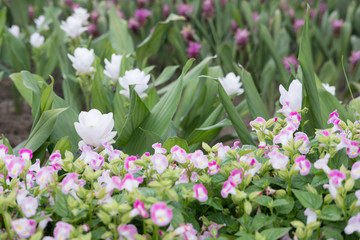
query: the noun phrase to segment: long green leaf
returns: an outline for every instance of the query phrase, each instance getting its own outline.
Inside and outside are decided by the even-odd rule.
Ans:
[[[92,82],[91,97],[91,104],[92,108],[96,108],[97,109],[103,113],[107,113],[112,111],[112,108],[109,100],[107,96],[106,91],[102,83],[102,81],[104,78],[103,70],[99,60],[97,57],[95,63],[96,73],[94,74],[94,78]]]
[[[174,74],[176,70],[177,70],[179,66],[167,66],[158,77],[155,82],[155,86],[158,86],[168,81]]]

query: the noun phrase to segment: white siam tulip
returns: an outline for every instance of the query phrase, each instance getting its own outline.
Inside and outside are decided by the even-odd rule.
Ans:
[[[219,78],[219,81],[227,94],[230,95],[237,94],[235,95],[240,95],[245,91],[241,88],[242,84],[240,81],[240,76],[236,76],[232,71],[225,76],[225,78]]]
[[[20,30],[19,26],[15,25],[12,25],[11,28],[8,29],[8,30],[11,34],[17,38],[19,38],[20,34]]]
[[[85,26],[88,25],[88,19],[90,15],[87,11],[86,9],[79,7],[74,9],[74,12],[72,16],[78,19],[81,23],[81,24]]]
[[[95,69],[91,66],[95,58],[93,49],[89,50],[85,48],[76,48],[74,52],[74,56],[68,54],[69,59],[72,61],[72,66],[80,73],[91,73]]]
[[[116,136],[116,131],[112,131],[114,124],[113,113],[103,114],[97,109],[92,109],[88,112],[82,111],[79,115],[79,122],[74,123],[76,131],[86,144],[92,145],[96,148],[101,146],[105,142],[112,140]]]
[[[108,77],[114,81],[116,81],[119,77],[121,64],[122,58],[124,56],[120,55],[112,54],[111,58],[111,62],[107,61],[109,60],[107,59],[104,60],[105,64],[104,74]]]
[[[135,85],[134,91],[135,90],[141,99],[147,96],[147,94],[143,92],[148,88],[147,82],[148,83],[150,79],[150,75],[145,75],[145,72],[141,71],[138,69],[133,69],[135,70],[130,70],[125,72],[125,76],[124,77],[120,77],[119,80],[120,85],[125,89],[121,90],[120,93],[121,94],[128,98],[130,97],[130,91],[129,86],[131,85]]]
[[[39,16],[38,18],[34,19],[35,25],[36,23],[36,28],[38,29],[42,29],[41,28],[45,30],[48,30],[49,28],[48,24],[44,24],[45,22],[45,16],[43,15]]]
[[[327,83],[322,83],[322,84],[325,89],[326,90],[334,96],[335,96],[335,90],[336,90],[335,86],[331,86]]]
[[[44,36],[40,35],[42,34],[37,33],[33,33],[30,38],[30,44],[34,47],[38,48],[42,46],[44,42]]]
[[[280,102],[282,106],[287,106],[289,107],[291,111],[295,111],[301,109],[302,105],[302,85],[300,81],[296,79],[291,82],[289,89],[287,92],[285,89],[282,85],[279,86],[279,90],[281,95],[280,98]]]
[[[69,17],[65,20],[67,21],[62,21],[60,28],[65,31],[66,34],[71,38],[75,38],[79,36],[85,31],[87,30],[87,27],[83,27],[82,24],[81,20],[72,16]]]

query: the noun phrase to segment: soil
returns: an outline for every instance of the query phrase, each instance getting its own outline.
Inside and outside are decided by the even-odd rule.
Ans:
[[[15,105],[11,82],[10,78],[4,78],[0,83],[0,134],[4,134],[10,143],[13,148],[28,138],[31,128],[33,122],[33,118],[31,112],[31,107],[23,100],[21,100],[21,106],[22,110],[19,114],[15,113]]]

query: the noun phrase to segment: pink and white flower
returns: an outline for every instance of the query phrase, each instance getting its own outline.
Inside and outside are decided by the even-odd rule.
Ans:
[[[117,149],[113,150],[111,154],[109,155],[108,160],[110,162],[115,159],[121,159],[121,154],[123,153],[119,150],[115,150]]]
[[[300,124],[301,120],[301,115],[296,111],[292,111],[294,112],[290,112],[286,119],[285,119],[287,123],[287,127],[291,126],[294,130],[297,130]]]
[[[154,154],[151,158],[151,160],[153,164],[153,168],[160,174],[161,174],[167,169],[168,165],[168,160],[166,156],[159,154]]]
[[[317,169],[322,169],[325,173],[329,174],[331,170],[330,169],[328,166],[328,162],[331,155],[328,152],[323,158],[318,160],[314,163],[314,167]]]
[[[190,154],[189,154],[188,158],[193,162],[196,168],[200,169],[204,169],[208,167],[208,160],[206,156],[205,156],[201,150],[196,150],[194,153]]]
[[[1,159],[7,154],[8,150],[8,148],[3,144],[1,144],[0,147],[0,159]]]
[[[70,233],[73,229],[73,226],[65,222],[59,221],[61,222],[57,222],[54,231],[54,236],[55,240],[65,240],[69,238],[70,238]]]
[[[357,190],[355,193],[355,195],[357,198],[356,206],[360,206],[360,190]]]
[[[51,154],[49,158],[50,160],[49,165],[53,167],[55,171],[56,170],[61,170],[62,168],[63,162],[61,156],[60,150],[56,150],[55,152]]]
[[[31,149],[20,149],[19,152],[20,157],[25,160],[28,161],[30,161],[32,159],[33,155],[33,153]]]
[[[162,148],[162,144],[160,143],[156,143],[152,145],[153,150],[154,148],[155,154],[164,154],[168,151],[164,148]]]
[[[8,176],[13,177],[11,178],[16,178],[20,175],[23,170],[25,166],[26,162],[24,159],[16,157],[13,157],[11,161],[6,166],[6,168],[8,172]]]
[[[357,215],[350,218],[347,225],[344,230],[345,233],[349,235],[355,232],[356,230],[359,234],[360,232],[360,213],[357,214]]]
[[[37,199],[36,199],[32,197],[26,197],[21,201],[21,205],[22,211],[27,218],[29,218],[35,215],[38,207],[38,203]]]
[[[151,216],[152,221],[157,225],[162,227],[168,225],[172,219],[173,215],[173,213],[171,209],[167,207],[166,203],[164,202],[158,202],[154,204],[153,204],[150,210]]]
[[[185,150],[178,146],[176,144],[173,148],[172,146],[170,153],[171,151],[174,160],[179,163],[185,163],[186,161],[187,154]]]
[[[79,190],[79,187],[77,183],[78,174],[75,171],[74,173],[70,173],[63,179],[61,184],[62,186],[62,192],[63,194],[67,194],[71,191],[75,191]]]
[[[345,180],[346,176],[344,173],[336,169],[332,170],[331,170],[329,174],[330,180],[329,179],[330,184],[338,188],[339,187],[341,186],[343,180]]]
[[[285,170],[289,161],[289,159],[287,156],[276,150],[272,150],[268,155],[270,159],[269,162],[272,166],[274,169],[281,170]]]
[[[220,172],[220,167],[216,162],[214,159],[213,161],[209,162],[209,166],[208,171],[209,171],[209,175],[214,175]]]
[[[189,176],[188,178],[187,170],[185,169],[183,169],[181,173],[181,175],[178,181],[175,182],[175,185],[182,183],[189,183]]]
[[[177,229],[175,229],[174,234],[176,235],[180,235],[184,238],[182,239],[191,240],[196,240],[197,238],[197,231],[194,229],[192,224],[190,223],[186,223],[188,224],[181,223]]]
[[[310,144],[308,136],[305,133],[301,132],[296,132],[295,135],[294,139],[295,143],[300,140],[303,140],[304,141],[302,145],[302,146],[298,147],[300,148],[298,149],[301,154],[307,154],[309,152],[310,148],[309,146],[308,148],[309,142]]]
[[[351,177],[355,180],[359,179],[360,177],[360,161],[355,162],[352,166],[351,173]]]
[[[40,169],[40,159],[36,159],[36,162],[30,166],[29,171],[31,171],[36,172],[36,173],[40,171],[41,167]]]
[[[268,132],[268,131],[265,126],[266,125],[266,121],[265,119],[261,117],[257,117],[257,118],[249,123],[252,128],[252,131],[255,131],[257,133],[260,131],[265,133],[266,135]]]
[[[274,137],[273,142],[274,144],[278,144],[281,143],[284,147],[292,138],[293,140],[293,136],[294,130],[290,128],[284,128],[286,129],[282,129],[279,134],[278,134]]]
[[[136,226],[132,224],[123,225],[119,225],[117,228],[120,238],[120,240],[135,240],[135,235],[138,234]]]
[[[241,169],[235,169],[233,170],[232,170],[231,174],[231,178],[232,182],[233,182],[237,185],[241,183],[242,182],[243,174]]]
[[[229,194],[236,195],[236,189],[235,191],[236,185],[236,184],[237,183],[233,182],[232,177],[229,177],[227,181],[224,182],[221,192],[221,194],[223,198],[227,198]]]
[[[230,148],[229,146],[224,146],[223,143],[218,143],[216,144],[218,147],[217,154],[219,158],[223,160],[226,156],[227,155],[227,151],[231,149]]]
[[[330,183],[331,184],[324,184],[323,187],[324,189],[328,189],[330,194],[331,194],[332,198],[335,199],[336,199],[338,192],[337,194],[337,190],[335,186]]]
[[[135,173],[140,170],[142,169],[142,167],[136,166],[133,162],[137,160],[136,156],[130,156],[125,158],[125,169],[130,173]]]
[[[92,152],[91,154],[91,158],[89,164],[92,169],[96,171],[101,169],[101,168],[104,163],[104,157],[99,154],[95,152]]]
[[[351,141],[349,146],[347,148],[347,154],[349,157],[350,158],[354,158],[358,156],[360,152],[359,142],[355,141]]]
[[[289,89],[287,92],[285,89],[282,85],[279,86],[279,90],[281,95],[280,98],[280,102],[282,106],[287,105],[292,110],[290,111],[295,111],[301,109],[302,103],[302,85],[300,81],[296,79],[291,82]]]
[[[311,168],[311,164],[310,161],[305,158],[305,156],[299,156],[299,157],[295,159],[295,165],[296,163],[295,170],[301,171],[300,172],[301,175],[305,175],[309,174],[310,168]]]
[[[193,187],[194,193],[193,197],[195,197],[198,201],[203,202],[207,201],[208,199],[207,190],[203,185],[202,183],[198,184],[195,184]]]
[[[116,181],[116,179],[114,179],[115,176],[112,177],[112,179],[115,185],[120,191],[124,189],[125,189],[130,192],[134,192],[133,191],[134,188],[138,188],[139,184],[140,184],[143,182],[143,178],[142,177],[134,178],[135,177],[131,174],[130,173],[126,174],[124,178],[123,178],[121,182]]]
[[[19,219],[16,219],[11,222],[12,229],[15,231],[19,238],[28,238],[34,234],[36,227],[37,224],[35,220],[23,218]]]
[[[138,215],[139,215],[143,218],[148,218],[149,215],[145,208],[145,206],[143,202],[142,202],[137,198],[134,203],[134,208],[130,213],[130,217],[134,217]]]
[[[54,172],[53,168],[50,166],[45,166],[47,167],[42,167],[38,173],[36,175],[36,183],[40,186],[40,190],[41,189],[48,186],[48,185],[52,180],[52,175]]]
[[[317,216],[314,210],[310,209],[311,208],[306,208],[305,212],[304,210],[304,215],[307,216],[307,225],[313,222],[316,222],[317,220]]]

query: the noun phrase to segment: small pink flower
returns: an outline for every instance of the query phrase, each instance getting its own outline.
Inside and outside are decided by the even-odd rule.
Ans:
[[[117,228],[120,238],[120,240],[135,240],[135,235],[138,234],[136,226],[132,224],[127,224],[129,225],[119,225]]]
[[[207,201],[208,199],[207,190],[203,185],[202,183],[198,184],[195,184],[193,187],[194,193],[193,197],[195,197],[198,201],[203,202]]]
[[[252,128],[252,131],[255,131],[257,133],[260,131],[265,133],[266,134],[268,133],[268,129],[267,131],[265,125],[266,125],[266,121],[265,119],[261,117],[257,117],[257,118],[249,123]]]
[[[228,196],[228,194],[236,195],[236,192],[235,187],[236,189],[236,184],[233,182],[232,177],[229,177],[227,181],[225,181],[221,191],[221,194],[223,198],[227,198]]]
[[[306,223],[307,225],[313,222],[316,222],[317,220],[317,215],[314,210],[310,209],[311,208],[306,208],[305,212],[304,210],[304,215],[307,216],[307,223]]]
[[[130,173],[135,173],[140,170],[142,169],[142,167],[136,166],[133,162],[137,160],[136,156],[130,156],[125,158],[125,169]]]
[[[34,186],[34,182],[35,176],[33,172],[32,171],[28,171],[26,175],[26,184],[27,186],[25,187],[30,188],[32,188]]]
[[[147,23],[147,18],[151,16],[152,14],[153,13],[149,10],[144,8],[139,9],[135,10],[135,16],[137,19],[141,28],[143,26]]]
[[[250,32],[245,28],[246,29],[242,29],[238,28],[235,34],[235,39],[236,45],[237,45],[239,50],[241,50],[245,48],[247,43],[248,43],[249,39]]]
[[[344,173],[336,169],[332,170],[331,170],[329,174],[330,180],[329,179],[330,184],[336,187],[340,187],[342,183],[343,180],[345,180],[346,176]]]
[[[335,111],[334,111],[331,113],[330,113],[328,122],[326,123],[331,124],[337,125],[341,122],[340,121],[339,115],[336,109]]]
[[[110,162],[114,159],[121,159],[121,153],[123,153],[119,150],[113,150],[111,154],[109,156],[108,161]]]
[[[194,163],[195,167],[199,169],[203,169],[207,168],[209,164],[208,165],[208,160],[206,156],[205,156],[201,150],[196,150],[196,151],[188,156],[190,160]]]
[[[214,161],[209,162],[209,166],[208,171],[209,171],[209,175],[214,175],[220,172],[220,166],[216,163],[215,159]]]
[[[138,215],[139,215],[143,218],[148,218],[149,215],[145,208],[145,206],[143,202],[142,202],[137,198],[135,201],[134,205],[134,209],[130,212],[130,217],[134,217]]]
[[[8,150],[8,148],[3,144],[1,144],[0,147],[0,159],[1,159],[7,154]]]
[[[276,192],[277,191],[271,188],[269,187],[271,186],[267,186],[265,190],[266,191],[266,195],[269,195],[267,196],[275,194]]]
[[[101,169],[101,168],[104,163],[104,157],[99,154],[95,152],[93,152],[91,153],[91,157],[89,163],[89,164],[92,169],[96,171]]]
[[[88,232],[90,229],[89,225],[88,224],[84,224],[82,225],[83,229],[84,232]]]
[[[209,19],[212,18],[215,13],[215,7],[214,0],[205,0],[202,5],[202,14],[205,19]]]
[[[302,146],[298,147],[300,148],[298,149],[301,154],[307,154],[309,152],[310,148],[308,146],[310,142],[309,143],[309,139],[308,137],[305,133],[301,132],[297,132],[296,134],[295,132],[295,136],[294,139],[295,143],[300,140],[303,140],[304,141],[302,145]]]
[[[241,183],[242,181],[243,175],[242,170],[238,169],[234,169],[233,171],[232,169],[231,176],[231,180],[237,185]]]
[[[175,185],[182,183],[189,183],[189,176],[188,178],[187,170],[185,169],[183,169],[181,173],[181,175],[178,181],[175,182]]]
[[[35,198],[31,197],[26,197],[21,201],[21,205],[22,211],[27,218],[29,218],[35,215],[38,207],[38,202]]]
[[[70,173],[63,179],[61,184],[62,186],[62,192],[63,194],[67,194],[71,191],[73,190],[76,191],[80,188],[79,187],[77,183],[78,174],[75,171],[74,173]]]
[[[198,180],[198,176],[199,176],[196,172],[192,172],[190,178],[191,182],[197,182]]]
[[[299,33],[298,32],[300,28],[301,27],[305,24],[305,20],[303,19],[297,19],[296,21],[295,19],[294,25],[293,25],[295,33]]]
[[[294,160],[296,165],[295,170],[299,170],[301,175],[305,175],[309,174],[310,168],[311,168],[311,164],[310,161],[305,158],[305,156],[300,156]]]
[[[278,144],[281,143],[284,147],[292,138],[293,140],[293,135],[294,131],[287,129],[282,129],[279,134],[278,134],[274,137],[273,142],[274,144]]]
[[[324,158],[318,160],[314,163],[314,167],[317,169],[322,169],[325,173],[329,174],[331,170],[330,169],[328,166],[328,162],[331,155],[327,153],[324,157]]]
[[[168,160],[166,156],[159,154],[154,154],[151,158],[151,160],[153,164],[153,168],[160,174],[161,174],[167,169],[168,165]]]
[[[36,227],[37,224],[35,220],[23,218],[20,219],[16,219],[12,221],[11,222],[12,229],[15,231],[19,238],[28,238],[34,234]]]
[[[354,65],[360,60],[360,50],[358,51],[353,51],[350,57],[349,58],[349,62]]]
[[[187,154],[185,150],[180,147],[176,145],[173,147],[172,147],[170,152],[172,153],[173,157],[174,160],[179,163],[184,163],[186,162],[186,158]]]
[[[179,4],[177,8],[178,12],[178,16],[179,15],[186,17],[188,19],[189,17],[189,13],[190,15],[193,11],[193,6],[191,5],[187,5],[182,3],[180,4]]]
[[[360,152],[359,142],[355,141],[351,141],[350,144],[347,149],[347,154],[349,157],[350,158],[354,158],[358,156]]]
[[[224,146],[223,143],[218,143],[216,144],[218,147],[217,154],[219,158],[223,160],[223,158],[224,160],[227,154],[227,151],[231,149],[230,148],[229,146]]]
[[[291,73],[291,65],[295,66],[294,67],[295,72],[297,72],[297,71],[299,64],[296,57],[293,54],[287,57],[284,57],[282,60],[284,65],[287,70],[287,71]]]
[[[355,180],[356,180],[360,178],[360,161],[355,162],[352,166],[351,175],[351,177]]]
[[[62,169],[61,165],[63,165],[63,160],[62,162],[61,154],[59,150],[57,150],[52,154],[51,154],[49,158],[50,160],[49,165],[53,167],[55,171],[56,170],[60,170]]]
[[[192,42],[189,42],[189,47],[187,49],[187,54],[188,58],[197,58],[200,52],[200,50],[202,46],[200,43],[194,42],[190,41]]]
[[[331,23],[333,31],[334,37],[337,38],[340,36],[341,30],[343,24],[343,20],[341,18],[340,20],[334,19]]]
[[[181,32],[182,35],[184,40],[185,41],[187,42],[194,41],[195,30],[193,29],[192,29],[191,25],[186,25],[188,26],[183,26]]]
[[[157,225],[162,227],[168,225],[172,219],[173,215],[173,213],[171,209],[167,207],[166,203],[164,202],[158,202],[154,204],[153,204],[150,210],[151,216],[152,221]]]
[[[42,167],[38,173],[36,175],[36,183],[40,186],[40,190],[41,189],[48,186],[48,184],[52,181],[52,177],[51,176],[54,172],[53,168],[50,166],[46,166],[48,167]]]
[[[36,162],[30,166],[29,171],[31,171],[36,172],[36,173],[40,171],[40,159],[36,159]]]
[[[299,126],[301,121],[301,117],[299,113],[296,111],[292,111],[294,112],[290,112],[289,116],[285,119],[287,123],[287,126],[290,126],[296,130],[297,130]]]
[[[130,192],[134,192],[133,191],[134,188],[138,188],[139,184],[143,182],[143,178],[142,177],[134,178],[135,177],[131,174],[130,173],[126,174],[122,181],[120,183],[117,181],[114,182],[114,181],[116,177],[114,175],[112,178],[115,185],[120,191],[124,189],[125,189]]]
[[[357,190],[355,193],[355,195],[357,198],[356,206],[360,206],[360,190]]]
[[[160,143],[156,143],[152,145],[153,150],[154,148],[155,154],[166,154],[167,150],[164,148],[162,148],[162,144]]]
[[[13,157],[13,158],[9,164],[7,164],[6,168],[8,172],[8,176],[13,177],[11,178],[16,178],[20,175],[24,168],[26,163],[25,159],[21,158]]]
[[[175,229],[174,234],[176,235],[180,235],[184,238],[183,239],[189,240],[193,240],[197,239],[197,231],[194,229],[192,224],[190,223],[186,223],[188,224],[181,223],[177,229]]]
[[[232,32],[236,32],[237,28],[238,30],[238,25],[236,21],[234,20],[232,20],[230,26],[230,28]]]
[[[331,184],[324,184],[323,187],[324,189],[328,189],[333,199],[336,199],[337,195],[337,190],[335,186],[330,183]]]
[[[166,18],[170,15],[169,5],[165,3],[163,6],[162,10],[163,12],[163,18],[167,19]]]
[[[56,226],[54,230],[54,236],[55,240],[65,240],[69,238],[70,238],[70,233],[73,229],[73,226],[65,222],[64,222],[61,221],[56,223]]]
[[[20,149],[19,152],[21,158],[28,161],[32,159],[33,155],[33,153],[31,149]]]
[[[268,155],[270,159],[269,162],[272,166],[274,169],[281,170],[285,170],[287,166],[289,159],[287,156],[276,150],[272,150]]]
[[[356,230],[359,234],[360,232],[360,213],[357,214],[357,215],[350,218],[346,227],[345,226],[344,232],[349,235],[354,233]]]

